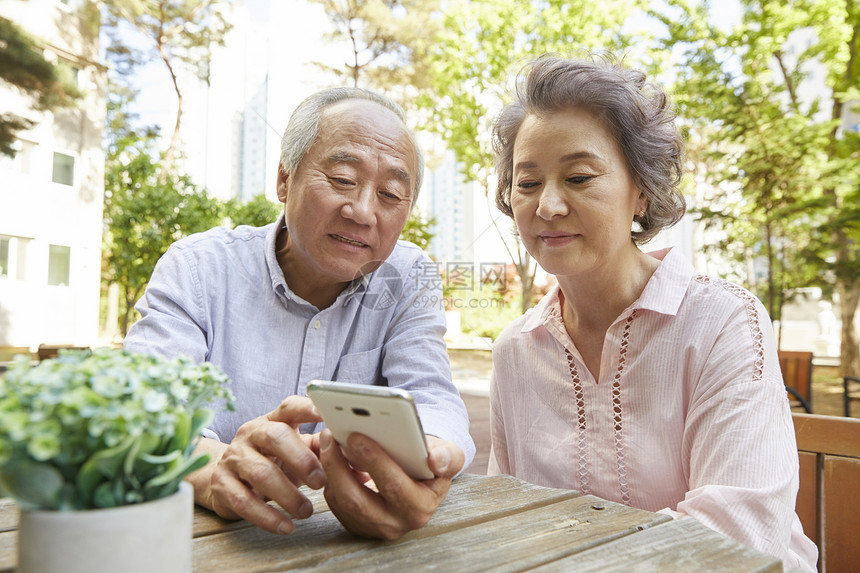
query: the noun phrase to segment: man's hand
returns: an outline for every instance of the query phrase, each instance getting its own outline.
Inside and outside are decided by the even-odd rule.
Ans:
[[[409,477],[386,453],[375,441],[361,434],[350,435],[342,451],[331,435],[327,428],[319,436],[320,457],[327,476],[325,497],[331,510],[348,531],[359,536],[396,540],[407,532],[424,526],[444,499],[452,479],[463,467],[465,456],[462,450],[453,443],[428,435],[429,466],[436,476],[434,479],[417,481]]]
[[[321,418],[309,398],[293,396],[286,399],[272,412],[245,423],[238,430],[234,439],[228,446],[208,444],[200,449],[213,453],[213,460],[202,469],[187,478],[195,486],[195,501],[228,519],[243,518],[270,532],[288,534],[296,529],[289,516],[265,502],[272,499],[292,517],[301,519],[309,517],[313,511],[312,503],[297,488],[305,483],[312,489],[319,489],[327,483],[321,463],[312,448],[316,446],[312,437],[299,435],[297,428],[300,423],[320,422]]]

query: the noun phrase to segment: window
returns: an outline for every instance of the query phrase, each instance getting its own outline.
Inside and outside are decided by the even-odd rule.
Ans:
[[[24,280],[26,277],[26,271],[27,249],[32,239],[10,236],[0,236],[0,279]]]
[[[49,245],[49,252],[48,285],[65,286],[69,285],[70,267],[70,246]]]
[[[52,180],[53,182],[70,186],[74,184],[74,157],[58,152],[54,152],[53,157],[53,173]]]

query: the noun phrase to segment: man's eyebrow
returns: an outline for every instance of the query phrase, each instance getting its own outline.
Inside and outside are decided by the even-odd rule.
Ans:
[[[334,151],[328,158],[329,163],[359,163],[361,162],[360,158],[347,152],[341,151]],[[390,171],[396,179],[405,183],[411,188],[411,176],[406,169],[395,167],[390,170]]]
[[[356,163],[360,162],[359,158],[346,152],[336,151],[329,156],[328,161],[334,163]]]
[[[404,169],[400,168],[393,168],[391,171],[395,177],[397,179],[405,183],[411,188],[411,177],[408,171]]]

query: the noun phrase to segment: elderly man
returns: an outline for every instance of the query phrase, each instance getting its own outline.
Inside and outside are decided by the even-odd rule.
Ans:
[[[440,285],[429,258],[416,246],[398,239],[417,196],[423,171],[422,158],[400,108],[387,98],[364,90],[334,87],[311,96],[296,109],[284,134],[276,189],[285,213],[276,223],[262,228],[215,229],[175,242],[158,263],[146,291],[136,307],[142,316],[126,336],[125,348],[141,352],[188,356],[216,363],[231,377],[237,411],[219,411],[198,448],[211,453],[214,461],[188,478],[195,488],[195,500],[226,518],[244,518],[271,532],[290,533],[296,528],[291,519],[311,516],[312,505],[298,487],[323,488],[330,508],[349,532],[391,540],[425,524],[445,496],[451,480],[474,456],[465,407],[452,383],[443,337],[445,326]],[[313,378],[395,386],[412,392],[427,437],[430,467],[436,479],[414,481],[371,439],[355,433],[338,448],[327,429],[314,434],[321,419],[304,392]],[[289,516],[265,503],[269,499],[276,501]]]

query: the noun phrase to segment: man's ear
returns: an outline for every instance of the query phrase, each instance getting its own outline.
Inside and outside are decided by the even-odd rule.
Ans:
[[[277,181],[277,195],[280,202],[285,204],[289,186],[289,172],[285,169],[283,165],[279,163]]]

